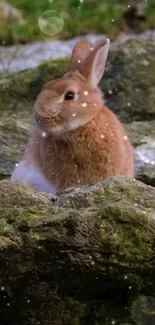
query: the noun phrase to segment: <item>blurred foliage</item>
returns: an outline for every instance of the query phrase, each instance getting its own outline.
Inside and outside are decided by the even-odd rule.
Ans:
[[[136,1],[128,0],[61,0],[8,0],[8,2],[18,9],[20,9],[23,14],[26,21],[24,24],[11,24],[8,20],[0,29],[0,41],[6,44],[19,43],[24,43],[32,41],[36,41],[45,37],[41,32],[38,24],[38,20],[42,13],[48,10],[55,10],[63,16],[65,24],[63,30],[59,34],[55,35],[55,39],[65,39],[89,33],[103,33],[110,37],[113,41],[121,31],[131,31],[131,25],[129,29],[128,24],[123,20],[123,13],[129,10],[129,6],[135,5]],[[134,27],[134,31],[138,32],[155,27],[155,0],[142,0],[140,1],[143,11],[143,15],[147,18],[143,21],[137,21]]]

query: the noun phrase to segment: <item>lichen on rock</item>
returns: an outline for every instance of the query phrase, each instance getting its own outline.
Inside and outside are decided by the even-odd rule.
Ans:
[[[3,307],[0,311],[1,324],[21,325],[37,325],[39,321],[44,325],[54,324],[58,325],[93,324],[97,323],[101,325],[107,319],[107,325],[111,324],[113,319],[119,322],[129,321],[131,303],[140,293],[154,295],[154,281],[155,263],[154,254],[155,232],[155,189],[138,181],[116,177],[95,185],[88,186],[64,193],[58,196],[55,202],[50,201],[50,196],[35,192],[26,186],[6,180],[0,181],[0,261],[1,269],[0,286],[4,289],[0,292],[3,299]],[[117,303],[115,300],[117,292]],[[129,307],[125,311],[125,306]],[[20,314],[16,311],[20,309]]]

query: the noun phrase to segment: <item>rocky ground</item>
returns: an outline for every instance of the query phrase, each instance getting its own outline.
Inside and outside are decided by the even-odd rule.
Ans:
[[[100,85],[103,90],[106,104],[116,113],[124,124],[130,137],[135,150],[135,179],[114,178],[97,185],[86,187],[59,195],[55,202],[51,202],[50,197],[33,191],[26,187],[19,184],[11,184],[8,179],[15,165],[19,160],[24,150],[27,139],[32,130],[32,122],[31,111],[36,97],[44,83],[50,80],[61,76],[68,69],[68,59],[63,57],[63,45],[67,46],[65,56],[69,54],[76,40],[54,44],[50,54],[50,44],[44,44],[42,51],[40,42],[31,47],[27,45],[22,47],[4,75],[3,67],[9,63],[1,60],[0,99],[0,251],[0,280],[2,304],[0,311],[1,325],[54,325],[102,325],[119,324],[153,325],[155,321],[153,312],[150,306],[154,306],[155,286],[155,257],[154,253],[155,237],[155,86],[155,40],[147,35],[138,40],[136,36],[112,44],[104,77]],[[46,59],[55,58],[59,49],[60,59],[52,60],[39,64]],[[97,38],[90,36],[94,43]],[[10,48],[8,56],[14,50]],[[21,72],[25,67],[30,69]],[[29,56],[31,61],[26,61]]]

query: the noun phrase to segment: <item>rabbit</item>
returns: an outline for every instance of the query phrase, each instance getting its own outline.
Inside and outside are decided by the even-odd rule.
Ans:
[[[15,169],[11,177],[11,181],[18,181],[29,186],[38,191],[50,193],[53,195],[71,188],[98,182],[113,176],[121,175],[133,177],[134,173],[134,160],[133,149],[128,136],[122,124],[113,112],[104,105],[103,97],[101,91],[97,86],[104,72],[110,44],[109,39],[105,39],[97,44],[94,48],[91,43],[86,40],[76,43],[71,56],[69,71],[63,77],[56,80],[48,82],[43,88],[36,100],[34,107],[33,116],[35,128],[29,140],[23,157],[21,161]]]

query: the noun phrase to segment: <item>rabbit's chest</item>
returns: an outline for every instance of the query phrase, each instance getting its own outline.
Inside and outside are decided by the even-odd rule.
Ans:
[[[53,148],[52,152],[46,158],[46,164],[44,168],[44,172],[46,176],[56,187],[57,191],[64,190],[67,188],[74,186],[78,186],[87,184],[101,180],[106,172],[107,158],[99,155],[99,153],[97,157],[95,152],[92,153],[91,156],[85,151],[82,155],[78,152],[72,148],[67,146],[66,145],[66,149],[57,146]]]
[[[71,186],[75,186],[76,184],[80,184],[80,175],[79,164],[77,160],[75,155],[73,155],[67,148],[64,152],[60,150],[56,153],[54,149],[53,152],[50,158],[46,161],[46,165],[44,168],[44,172],[47,178],[54,184],[58,191],[59,190],[63,190]]]

